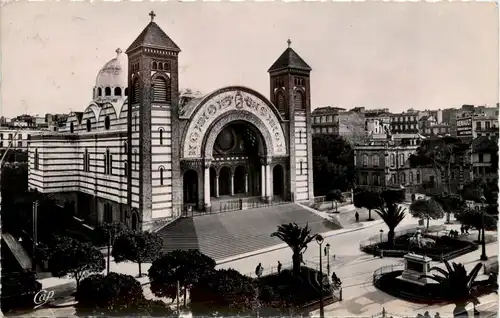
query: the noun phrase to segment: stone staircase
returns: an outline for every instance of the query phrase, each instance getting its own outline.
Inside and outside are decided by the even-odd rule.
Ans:
[[[285,223],[294,222],[302,226],[308,223],[313,233],[322,233],[341,228],[340,226],[306,210],[297,203],[286,204],[231,212],[180,219],[170,224],[157,233],[164,239],[164,253],[177,249],[196,249],[216,260],[220,260],[241,254],[273,246],[283,242],[270,236],[276,230],[278,225]]]

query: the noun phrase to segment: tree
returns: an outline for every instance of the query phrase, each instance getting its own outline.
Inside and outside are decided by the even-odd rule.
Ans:
[[[453,312],[454,317],[468,317],[468,315],[465,307],[472,301],[477,301],[477,298],[473,296],[472,292],[473,290],[473,284],[483,264],[481,263],[476,264],[472,271],[468,274],[463,264],[452,263],[451,266],[447,260],[443,260],[447,270],[437,267],[432,267],[430,271],[437,271],[440,275],[432,274],[434,275],[423,275],[421,278],[425,277],[434,280],[439,284],[442,291],[442,295],[446,296],[451,301],[455,302],[455,308]]]
[[[293,254],[292,258],[293,268],[293,273],[298,276],[300,273],[301,262],[303,253],[307,250],[307,246],[310,242],[316,238],[316,234],[311,235],[311,230],[306,223],[306,227],[301,227],[294,223],[285,224],[279,225],[277,231],[271,234],[271,237],[277,237],[287,244],[292,250]]]
[[[333,188],[337,188],[343,191],[349,190],[353,185],[355,176],[354,169],[354,152],[351,145],[342,137],[333,135],[323,134],[315,134],[312,141],[313,153],[313,171],[315,179],[314,190],[316,195],[323,195]]]
[[[372,221],[373,220],[371,216],[371,210],[375,209],[382,205],[382,203],[383,203],[379,194],[374,192],[367,191],[363,191],[355,194],[354,195],[354,206],[358,208],[364,208],[368,209],[369,213],[368,221]]]
[[[141,264],[147,261],[151,261],[160,255],[160,253],[163,246],[163,240],[158,234],[150,232],[135,231],[123,234],[118,237],[113,244],[112,255],[116,263],[127,261],[131,261],[137,263],[139,267],[139,277],[142,276]]]
[[[429,227],[429,221],[432,217],[432,219],[440,219],[444,216],[444,212],[441,206],[437,202],[432,199],[420,199],[412,202],[409,208],[410,212],[414,217],[427,220],[427,230]]]
[[[111,254],[110,250],[116,239],[118,237],[128,231],[128,228],[123,223],[117,222],[115,223],[104,223],[96,227],[94,230],[96,242],[99,245],[105,242],[107,246],[107,274],[109,274],[110,268],[110,260]]]
[[[338,189],[334,189],[329,192],[328,193],[326,196],[326,201],[332,201],[332,209],[333,207],[333,202],[335,202],[335,208],[336,212],[338,212],[337,203],[340,202],[340,203],[345,202],[345,199],[342,192]]]
[[[388,188],[382,191],[380,195],[381,198],[386,205],[391,205],[395,204],[402,203],[405,201],[406,191],[404,187],[399,187],[401,188]]]
[[[465,202],[461,197],[460,195],[447,193],[443,192],[432,196],[432,199],[441,205],[442,209],[448,214],[448,218],[449,220],[449,214],[454,213],[454,214],[459,212],[465,208]]]
[[[8,272],[2,267],[1,288],[1,309],[4,314],[13,309],[20,309],[33,308],[33,303],[34,295],[40,291],[42,287],[42,284],[36,280],[36,276],[34,272],[30,271],[26,272]]]
[[[97,273],[103,271],[105,268],[105,262],[103,254],[97,249],[89,243],[78,241],[68,237],[58,237],[50,252],[49,259],[49,268],[52,274],[56,277],[61,277],[70,276],[76,280],[77,287],[77,291],[81,280],[92,273]]]
[[[456,214],[455,217],[460,223],[464,225],[469,226],[477,230],[478,230],[478,242],[481,242],[481,231],[483,227],[483,220],[485,229],[490,230],[496,230],[497,226],[498,216],[492,215],[486,213],[481,210],[467,208],[460,212]]]
[[[199,282],[202,277],[211,275],[215,270],[216,262],[211,258],[203,254],[197,250],[190,250],[186,251],[178,250],[174,250],[154,260],[148,272],[149,279],[151,284],[151,290],[156,297],[167,297],[175,299],[177,292],[177,283],[179,282],[180,287],[184,292],[184,305],[186,305],[186,291]]]
[[[389,230],[388,233],[388,243],[393,246],[395,238],[395,229],[404,218],[406,215],[404,208],[395,204],[394,204],[383,206],[382,204],[375,212],[377,213],[387,226]]]
[[[458,167],[461,163],[456,159],[464,153],[470,146],[458,138],[449,136],[443,137],[434,137],[423,140],[415,153],[410,156],[409,161],[412,168],[425,167],[432,167],[438,180],[440,179],[442,170],[444,171],[446,180],[447,192],[451,193],[450,181],[452,168]],[[439,182],[443,184],[444,179]]]
[[[257,306],[258,289],[253,279],[243,275],[232,269],[222,269],[214,272],[210,275],[203,277],[197,284],[192,287],[190,296],[191,302],[191,308],[196,316],[203,315],[211,315],[215,314],[224,316],[229,315],[233,316],[240,315],[249,315]]]
[[[78,313],[86,315],[99,316],[124,315],[151,315],[155,313],[160,313],[165,316],[171,315],[172,311],[162,302],[152,301],[145,299],[141,283],[131,276],[112,272],[106,276],[100,274],[92,275],[84,279],[76,295]]]

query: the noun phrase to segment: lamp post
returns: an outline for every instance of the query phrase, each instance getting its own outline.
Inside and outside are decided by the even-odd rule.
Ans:
[[[320,269],[320,318],[324,318],[324,313],[323,294],[323,281],[322,262],[322,244],[324,240],[322,236],[318,234],[315,238],[319,246],[320,264],[319,263]]]
[[[481,217],[482,223],[482,243],[481,241],[482,248],[482,252],[480,258],[480,260],[484,261],[488,260],[488,258],[486,254],[485,241],[485,226],[484,215],[485,211],[486,210],[482,209]]]
[[[330,244],[328,243],[326,244],[327,258],[327,273],[329,278],[330,276],[330,266],[329,262],[330,258],[329,256]]]
[[[383,241],[383,234],[384,230],[382,229],[380,229],[379,233],[380,231],[380,243],[384,242]]]

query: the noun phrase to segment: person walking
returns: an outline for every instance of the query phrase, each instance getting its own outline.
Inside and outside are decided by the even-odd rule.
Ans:
[[[355,216],[356,222],[359,223],[359,214],[356,210]]]
[[[282,266],[282,264],[279,260],[278,263],[278,267],[277,265],[278,274],[282,273],[281,272]]]
[[[256,268],[255,271],[256,276],[258,276],[260,278],[262,274],[263,270],[262,265],[263,264],[259,263]]]

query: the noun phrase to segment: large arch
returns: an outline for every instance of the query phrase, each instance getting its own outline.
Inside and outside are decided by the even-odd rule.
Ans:
[[[211,157],[213,142],[224,126],[233,120],[243,120],[252,124],[257,128],[264,138],[266,143],[267,154],[271,156],[282,156],[287,154],[287,149],[285,135],[281,123],[282,119],[276,108],[270,102],[257,92],[243,87],[228,87],[217,91],[201,99],[196,103],[189,104],[188,109],[182,109],[183,118],[190,120],[182,139],[182,157],[187,159],[190,158],[207,158]]]
[[[235,122],[244,122],[250,125],[258,133],[262,143],[262,151],[261,155],[268,155],[272,146],[272,138],[270,133],[264,126],[258,117],[244,110],[236,111],[237,110],[228,112],[218,119],[218,121],[208,129],[208,133],[204,137],[202,144],[203,145],[201,155],[206,158],[213,158],[213,151],[215,142],[220,133],[229,125]]]

